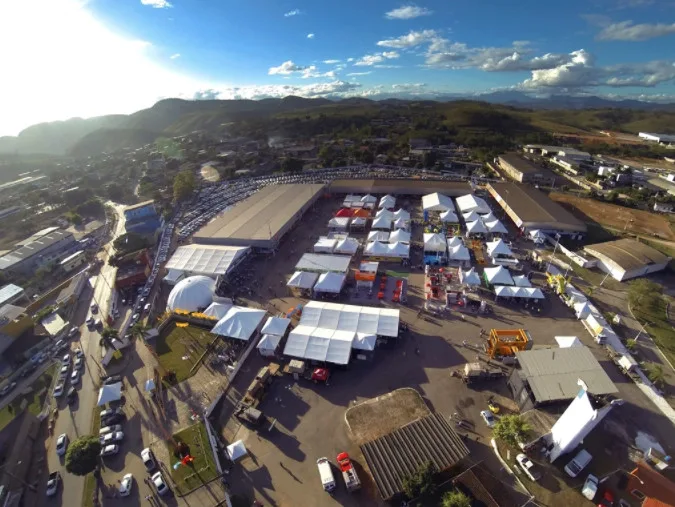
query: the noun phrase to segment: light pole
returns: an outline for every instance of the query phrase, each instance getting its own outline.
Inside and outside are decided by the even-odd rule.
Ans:
[[[628,225],[634,222],[634,219],[630,218],[629,217],[626,221],[624,229],[625,232],[627,229]]]
[[[603,287],[601,286],[603,285],[605,281],[608,277],[610,273],[608,272],[602,280],[599,285],[599,287]]]
[[[546,271],[549,272],[552,260],[555,256],[557,249],[559,245],[560,234],[556,232],[555,238],[556,236],[556,244],[555,244],[553,253],[549,260]]]

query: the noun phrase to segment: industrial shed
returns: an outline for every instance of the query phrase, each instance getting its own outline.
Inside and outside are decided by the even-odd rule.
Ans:
[[[212,245],[204,245],[192,244],[178,247],[173,255],[166,264],[166,269],[180,271],[186,276],[202,275],[214,278],[220,275],[225,275],[230,273],[247,256],[250,250],[248,247],[236,247]]]
[[[435,413],[410,423],[386,435],[361,445],[361,450],[372,473],[381,496],[387,500],[400,493],[403,488],[403,480],[417,471],[420,467],[428,462],[432,462],[439,473],[456,465],[470,453],[460,437],[441,414]]]
[[[671,258],[653,248],[634,239],[625,238],[619,240],[584,246],[584,250],[589,254],[598,259],[597,267],[619,281],[627,280],[660,271],[666,268]]]

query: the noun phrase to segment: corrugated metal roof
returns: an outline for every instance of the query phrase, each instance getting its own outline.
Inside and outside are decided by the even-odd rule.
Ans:
[[[580,388],[576,381],[580,378],[587,384],[589,393],[597,395],[609,394],[617,392],[617,388],[599,363],[587,347],[575,347],[571,348],[559,348],[541,349],[519,352],[515,352],[523,375],[527,380],[536,401],[540,402],[571,399],[575,397]]]
[[[584,246],[584,248],[587,252],[597,257],[605,257],[612,261],[624,270],[628,271],[655,264],[666,264],[668,261],[668,257],[655,249],[645,244],[630,238],[624,238],[618,240]]]
[[[438,471],[446,470],[468,455],[469,451],[460,437],[441,414],[435,413],[408,424],[378,439],[363,444],[361,448],[382,497],[388,499],[402,491],[403,480],[414,473],[423,465],[431,461]]]

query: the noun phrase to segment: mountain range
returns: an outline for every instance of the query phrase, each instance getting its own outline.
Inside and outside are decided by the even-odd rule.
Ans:
[[[78,118],[34,125],[23,130],[16,136],[0,137],[0,154],[37,154],[82,156],[93,155],[122,148],[135,148],[154,141],[157,137],[181,135],[196,130],[214,131],[226,123],[249,117],[271,116],[292,111],[307,110],[329,106],[333,109],[342,105],[351,110],[356,106],[376,110],[378,105],[401,106],[422,101],[426,104],[463,100],[468,97],[453,96],[420,98],[413,100],[380,97],[380,101],[369,98],[350,98],[337,101],[324,98],[304,98],[291,96],[280,99],[244,100],[211,100],[191,101],[179,99],[165,99],[148,108],[129,115],[108,115],[86,119]],[[645,123],[644,112],[675,113],[675,104],[662,104],[632,100],[610,100],[594,96],[579,97],[555,95],[545,98],[535,98],[518,91],[500,91],[471,97],[471,100],[535,111],[548,110],[564,110],[565,116],[570,117],[570,110],[592,109],[607,110],[635,110],[642,127]],[[654,124],[661,127],[662,121]]]

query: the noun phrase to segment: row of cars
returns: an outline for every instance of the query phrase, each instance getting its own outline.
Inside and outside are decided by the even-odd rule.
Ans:
[[[67,392],[67,398],[68,404],[72,404],[75,400],[77,395],[76,387],[81,383],[81,376],[85,365],[84,354],[81,349],[77,348],[74,352],[75,359],[73,360],[68,352],[61,358],[61,367],[59,371],[57,382],[53,390],[53,395],[56,399],[60,398],[64,395],[67,382],[70,380],[70,387]],[[71,371],[72,364],[72,373]]]

